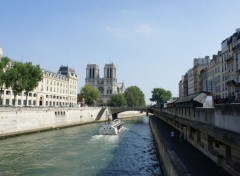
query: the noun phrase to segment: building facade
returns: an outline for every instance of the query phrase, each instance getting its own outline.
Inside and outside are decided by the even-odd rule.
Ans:
[[[226,61],[228,77],[227,75],[227,78],[228,96],[234,99],[240,99],[240,60],[240,29],[237,29],[235,33],[231,36],[229,37],[227,41],[227,45],[228,53]]]
[[[189,69],[188,72],[187,76],[188,74],[188,94],[190,95],[194,93],[194,82],[193,69]]]
[[[193,62],[193,81],[194,83],[193,87],[194,87],[193,89],[194,93],[200,92],[202,88],[201,89],[200,80],[200,73],[202,69],[206,68],[209,62],[210,61],[209,56],[204,57],[206,58],[195,58]]]
[[[125,91],[124,83],[117,83],[116,70],[116,68],[114,64],[112,63],[110,64],[105,64],[104,69],[104,77],[102,78],[100,78],[100,73],[99,66],[95,64],[88,64],[86,70],[86,75],[85,84],[87,84],[91,85],[99,90],[101,95],[101,102],[99,103],[107,103],[111,96],[115,94],[122,93]]]
[[[182,78],[182,80],[181,79],[178,85],[179,86],[179,97],[183,97],[183,78]],[[183,76],[182,76],[183,77]]]
[[[235,100],[240,101],[240,29],[237,29],[235,33],[221,42],[221,51],[214,55],[210,61],[209,57],[194,59],[194,64],[192,69],[189,69],[187,83],[188,81],[188,95],[202,91],[206,91],[211,92],[216,100],[228,100],[230,101]],[[181,85],[182,83],[181,89],[179,86],[179,91],[184,92],[185,90],[183,83],[183,79],[181,79]]]
[[[14,104],[17,106],[38,106],[49,107],[72,106],[77,104],[77,93],[78,77],[74,70],[66,66],[61,66],[58,72],[56,73],[42,69],[43,77],[42,81],[40,81],[38,86],[31,92],[30,92],[26,98],[26,92],[24,91],[16,96],[15,103],[14,100],[14,95],[11,89],[7,89],[3,86],[1,93],[0,105],[5,106],[13,106]]]
[[[220,69],[222,75],[221,80],[221,93],[220,95],[221,99],[227,98],[228,96],[228,89],[227,85],[228,75],[227,68],[227,64],[226,59],[227,61],[228,51],[227,44],[228,38],[224,40],[221,44],[220,62],[220,67],[221,71]]]

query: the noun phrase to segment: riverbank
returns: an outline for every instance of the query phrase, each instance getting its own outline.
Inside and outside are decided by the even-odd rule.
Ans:
[[[0,108],[0,138],[2,138],[19,135],[23,134],[49,130],[66,127],[79,125],[88,123],[105,121],[111,115],[108,108],[94,107],[70,108],[65,107],[53,108],[20,108],[9,107],[5,108]]]
[[[146,112],[134,111],[129,111],[125,112],[119,113],[117,117],[120,119],[129,118],[130,117],[145,116],[146,114]]]
[[[0,107],[0,138],[4,138],[8,137],[15,136],[43,131],[51,130],[68,127],[86,124],[89,123],[94,123],[106,121],[110,117],[112,116],[109,108],[103,107],[89,107],[71,108],[67,107],[51,108],[33,108],[23,107],[19,108],[11,107]],[[146,115],[138,111],[130,111],[126,112],[120,113],[118,118],[125,118]]]

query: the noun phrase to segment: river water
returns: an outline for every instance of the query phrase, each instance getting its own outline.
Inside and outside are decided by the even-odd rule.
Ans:
[[[43,132],[0,140],[0,176],[25,175],[62,176],[68,175],[85,176],[97,176],[126,175],[135,176],[144,175],[142,176],[162,175],[162,172],[159,159],[156,151],[148,121],[148,117],[144,116],[124,120],[124,129],[119,135],[109,136],[98,135],[98,131],[102,123],[96,123],[67,128],[45,132]]]

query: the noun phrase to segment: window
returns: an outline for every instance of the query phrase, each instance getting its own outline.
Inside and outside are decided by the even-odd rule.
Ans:
[[[5,104],[8,105],[9,105],[9,99],[6,99],[6,100]]]

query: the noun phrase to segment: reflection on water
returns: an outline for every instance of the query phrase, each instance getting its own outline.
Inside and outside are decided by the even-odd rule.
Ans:
[[[85,175],[157,175],[161,175],[161,170],[159,162],[149,127],[147,117],[139,117],[133,119],[124,121],[124,125],[125,129],[118,135],[110,136],[98,135],[98,130],[101,124],[91,124],[40,133],[5,139],[0,141],[0,175]]]

